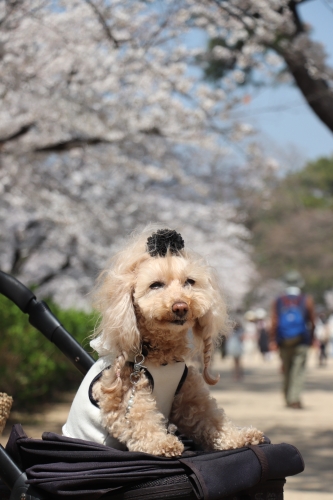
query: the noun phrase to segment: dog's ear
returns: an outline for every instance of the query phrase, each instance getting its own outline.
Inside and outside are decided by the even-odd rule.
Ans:
[[[107,271],[100,276],[94,296],[94,304],[96,308],[101,314],[100,322],[95,334],[96,338],[93,342],[93,346],[100,354],[111,354],[116,356],[120,353],[138,352],[140,345],[140,335],[137,324],[132,297],[135,284],[133,273],[119,274]]]
[[[211,304],[209,308],[203,316],[197,319],[192,329],[194,336],[195,343],[202,349],[203,355],[203,365],[204,363],[203,377],[206,383],[210,385],[215,385],[219,379],[219,375],[216,379],[212,378],[208,371],[212,355],[217,341],[227,329],[228,319],[226,305],[215,279],[210,280],[210,291],[207,290],[211,297]]]
[[[204,363],[203,377],[206,383],[210,385],[214,385],[219,381],[219,376],[215,379],[211,377],[208,371],[208,368],[210,364],[211,358],[214,348],[214,343],[219,334],[218,330],[216,331],[214,327],[213,314],[210,309],[205,315],[198,319],[193,327],[193,333],[196,338],[197,342],[201,344],[203,353],[203,365]]]

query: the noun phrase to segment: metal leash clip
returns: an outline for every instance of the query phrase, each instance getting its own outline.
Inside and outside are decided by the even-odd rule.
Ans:
[[[132,407],[134,402],[134,398],[136,389],[136,385],[137,385],[141,377],[141,373],[147,368],[143,365],[145,359],[144,354],[140,353],[135,356],[134,363],[134,369],[132,373],[130,375],[130,381],[132,384],[132,388],[130,398],[129,398],[126,410],[125,417],[128,423],[129,423],[128,419],[128,415]],[[141,357],[140,361],[137,357]]]
[[[139,381],[140,380],[141,374],[145,369],[147,369],[143,364],[145,360],[144,354],[140,353],[135,356],[134,363],[134,369],[132,373],[130,375],[130,380],[133,385],[136,385]],[[138,357],[141,357],[141,360],[138,360]]]

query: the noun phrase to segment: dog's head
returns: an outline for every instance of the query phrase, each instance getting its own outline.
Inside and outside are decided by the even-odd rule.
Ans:
[[[221,295],[214,272],[204,263],[202,258],[183,248],[183,242],[179,234],[174,231],[162,230],[151,234],[147,236],[147,231],[136,237],[120,252],[115,256],[108,267],[99,277],[95,295],[95,304],[101,315],[101,321],[96,332],[95,347],[99,354],[140,352],[143,337],[149,343],[156,345],[155,337],[171,339],[177,350],[177,344],[186,338],[187,332],[191,327],[195,345],[204,355],[204,379],[211,384],[216,383],[210,377],[207,371],[214,342],[225,329],[227,318],[225,303]]]

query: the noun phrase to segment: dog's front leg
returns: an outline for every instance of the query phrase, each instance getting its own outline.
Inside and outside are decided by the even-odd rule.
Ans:
[[[248,444],[257,444],[263,440],[263,433],[254,428],[238,428],[227,418],[223,409],[218,408],[216,400],[211,397],[209,390],[198,371],[194,368],[190,366],[187,377],[179,393],[175,398],[170,417],[171,422],[175,424],[182,433],[191,438],[206,451],[217,449],[232,449],[242,447]]]
[[[177,437],[167,432],[165,417],[158,411],[155,400],[152,395],[149,387],[142,387],[138,386],[135,392],[132,406],[126,417],[128,424],[129,430],[126,444],[130,451],[140,451],[156,455],[160,455],[168,457],[177,456],[181,455],[184,449],[183,444],[179,441]]]
[[[169,457],[181,455],[184,449],[183,444],[179,441],[177,437],[167,432],[166,423],[162,413],[158,411],[155,400],[152,395],[148,380],[143,376],[136,386],[133,392],[133,387],[129,381],[129,373],[126,374],[122,373],[123,378],[129,382],[123,382],[121,386],[110,393],[103,391],[103,380],[100,388],[99,405],[101,409],[103,422],[109,433],[111,435],[126,445],[129,451],[137,451]]]

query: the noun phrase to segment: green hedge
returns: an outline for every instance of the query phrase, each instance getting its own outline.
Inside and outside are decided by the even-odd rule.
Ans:
[[[0,295],[0,392],[6,392],[14,398],[14,407],[17,411],[37,406],[40,402],[52,400],[58,392],[76,389],[83,377],[80,373],[55,345],[50,342],[44,335],[31,326],[28,321],[28,315],[22,313],[11,301]],[[62,310],[50,301],[46,301],[51,310],[63,325],[87,351],[91,352],[89,345],[89,336],[93,330],[96,319],[95,315],[73,310]]]

